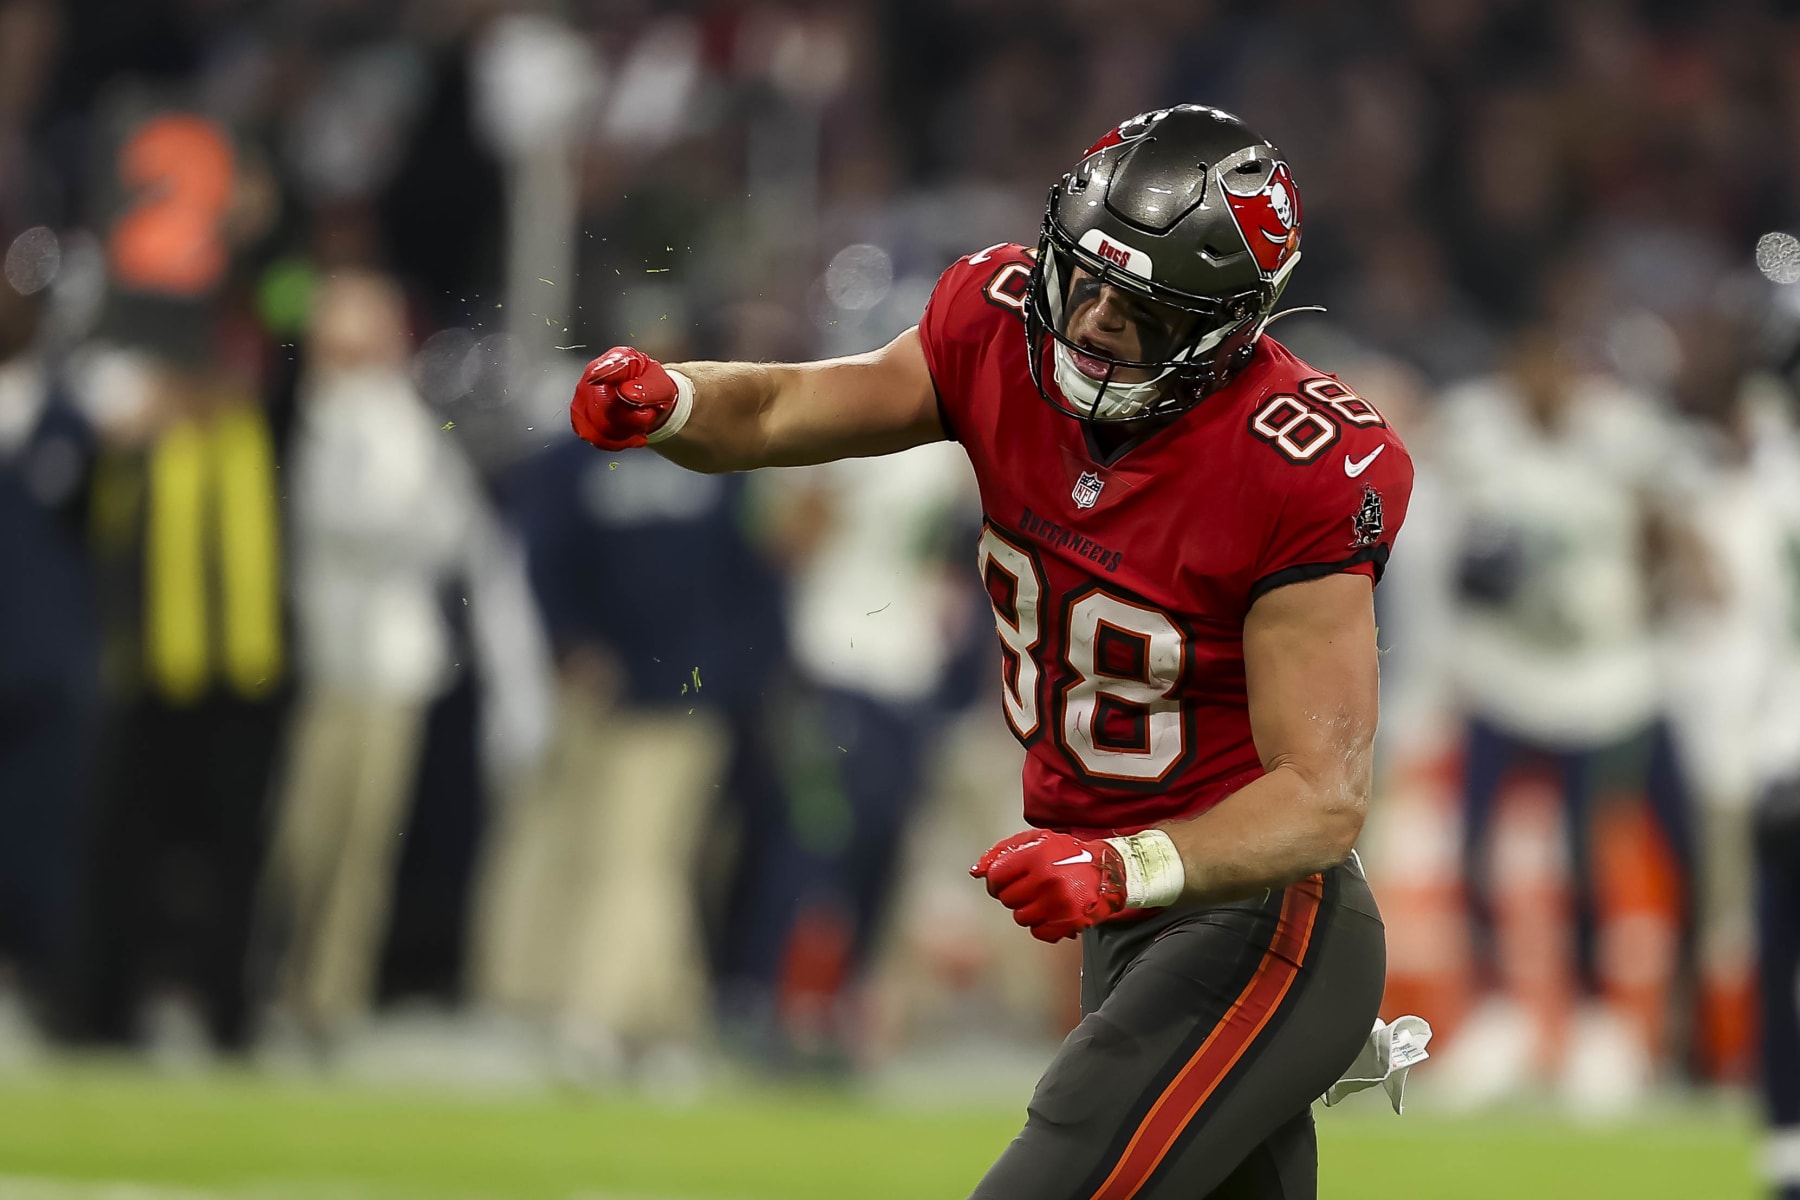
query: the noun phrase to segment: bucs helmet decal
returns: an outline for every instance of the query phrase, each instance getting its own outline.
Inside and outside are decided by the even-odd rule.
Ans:
[[[1266,178],[1252,190],[1247,189],[1221,164],[1220,174],[1225,183],[1224,192],[1229,208],[1249,250],[1264,275],[1272,277],[1298,248],[1300,233],[1300,201],[1288,164],[1274,161],[1269,167]],[[1252,159],[1251,174],[1258,173]]]

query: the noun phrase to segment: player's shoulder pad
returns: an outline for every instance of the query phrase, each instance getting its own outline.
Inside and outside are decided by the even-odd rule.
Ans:
[[[1334,375],[1315,369],[1276,345],[1258,386],[1244,400],[1246,433],[1258,444],[1245,447],[1260,483],[1281,498],[1271,506],[1267,548],[1260,570],[1259,589],[1344,569],[1365,569],[1378,581],[1394,540],[1406,516],[1414,479],[1413,464],[1403,443],[1377,406]]]
[[[958,372],[958,365],[973,361],[1004,327],[1022,323],[1035,252],[1013,243],[1000,243],[958,259],[943,272],[933,290],[920,323],[920,333],[928,363],[941,388]]]
[[[978,382],[982,365],[995,348],[1007,346],[1009,338],[1024,346],[1024,318],[1034,255],[1016,243],[999,243],[956,260],[942,273],[928,300],[918,326],[920,346],[939,397],[941,417],[952,438],[958,437],[955,428],[965,422],[969,408],[981,402],[984,389]]]
[[[934,296],[966,304],[981,303],[1017,317],[1023,314],[1030,275],[1035,261],[1036,251],[1015,243],[999,243],[960,258],[944,271],[934,291]]]
[[[1332,374],[1314,368],[1269,338],[1270,352],[1255,366],[1245,428],[1248,435],[1263,443],[1276,460],[1311,472],[1325,470],[1336,476],[1339,466],[1349,479],[1371,470],[1379,459],[1388,459],[1383,475],[1404,464],[1410,475],[1410,458],[1403,443],[1376,405]]]

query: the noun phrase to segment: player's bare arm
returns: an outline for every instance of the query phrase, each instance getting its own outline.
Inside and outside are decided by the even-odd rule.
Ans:
[[[1378,704],[1378,668],[1371,582],[1362,575],[1340,574],[1271,590],[1254,604],[1245,620],[1244,649],[1252,732],[1266,774],[1194,819],[1163,827],[1183,865],[1182,902],[1216,903],[1279,888],[1335,866],[1347,859],[1361,830],[1368,805]]]
[[[934,387],[915,327],[885,346],[867,354],[803,364],[694,362],[663,366],[638,351],[617,347],[589,363],[570,411],[578,435],[606,449],[622,449],[648,444],[674,462],[693,470],[711,473],[808,464],[891,453],[945,438]]]
[[[880,349],[860,355],[806,364],[688,363],[675,367],[695,382],[695,412],[680,434],[657,446],[666,457],[690,469],[716,472],[770,466],[788,466],[891,453],[944,438],[935,392],[915,326]]]

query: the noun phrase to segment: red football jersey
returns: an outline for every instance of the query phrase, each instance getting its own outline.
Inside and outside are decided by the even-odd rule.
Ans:
[[[1112,461],[1097,460],[1081,423],[1045,402],[1031,379],[1022,310],[1031,259],[1022,247],[1007,244],[961,259],[941,276],[920,324],[922,343],[949,433],[965,447],[975,469],[986,517],[977,559],[993,603],[1004,659],[1003,704],[1008,721],[1028,751],[1024,772],[1025,817],[1032,825],[1108,837],[1201,812],[1262,774],[1249,723],[1242,635],[1252,601],[1273,587],[1344,571],[1379,577],[1408,504],[1413,469],[1406,449],[1375,408],[1265,335],[1250,365],[1227,387]]]

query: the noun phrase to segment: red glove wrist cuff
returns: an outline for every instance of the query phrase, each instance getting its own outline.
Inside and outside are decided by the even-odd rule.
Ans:
[[[695,389],[691,379],[682,372],[664,367],[665,372],[676,387],[676,398],[674,406],[664,420],[654,429],[647,434],[646,443],[654,445],[679,433],[691,417],[694,405]]]

